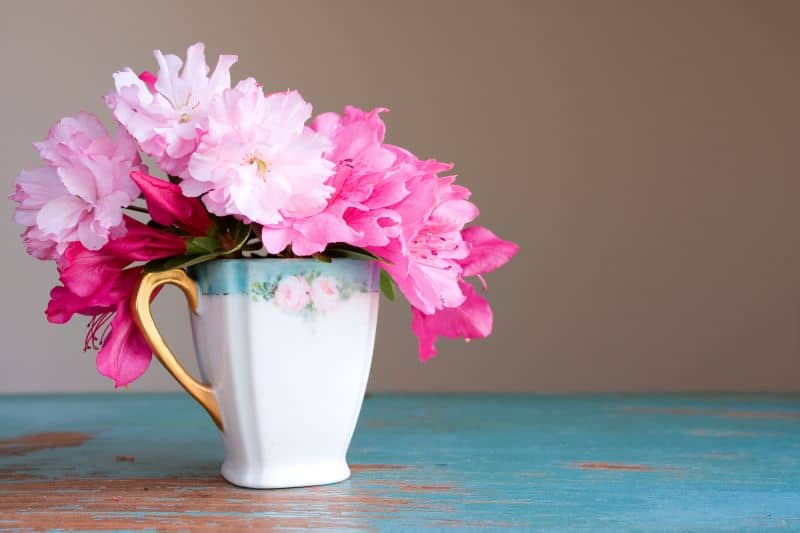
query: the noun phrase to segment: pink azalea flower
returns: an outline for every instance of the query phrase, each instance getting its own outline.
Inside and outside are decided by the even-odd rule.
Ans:
[[[131,172],[131,178],[141,190],[146,202],[149,214],[154,221],[165,226],[175,225],[190,234],[198,236],[205,236],[212,227],[213,223],[199,199],[184,196],[179,186],[144,173],[145,172]]]
[[[69,320],[75,313],[92,316],[87,332],[84,349],[98,349],[97,366],[100,373],[114,380],[116,386],[124,386],[139,377],[146,369],[151,357],[151,352],[144,339],[137,330],[130,312],[130,298],[141,275],[141,267],[122,270],[113,275],[111,282],[103,278],[97,280],[98,284],[94,291],[85,296],[78,295],[65,286],[55,287],[51,292],[51,297],[47,310],[48,321],[55,323],[63,323]]]
[[[66,289],[75,296],[81,298],[92,298],[94,305],[107,306],[115,305],[122,295],[115,291],[119,288],[115,286],[122,271],[132,260],[117,256],[107,249],[96,251],[88,250],[79,243],[72,243],[66,250],[59,268],[59,279]]]
[[[113,240],[99,251],[86,249],[81,243],[71,243],[66,250],[59,266],[60,281],[65,286],[54,289],[57,297],[52,298],[47,313],[50,322],[61,323],[68,321],[74,313],[96,315],[95,308],[109,310],[116,305],[120,298],[127,297],[128,282],[119,285],[120,278],[130,274],[131,269],[126,269],[131,263],[174,256],[185,252],[187,238],[150,227],[130,217],[125,217],[127,232],[123,237]],[[66,289],[66,293],[56,289]]]
[[[279,282],[275,292],[275,301],[280,308],[290,311],[299,311],[306,307],[310,301],[310,293],[311,289],[308,283],[303,277],[297,276],[289,276],[284,278]]]
[[[126,216],[125,218],[126,232],[124,238],[112,240],[103,250],[117,257],[125,259],[131,262],[140,261],[145,261],[178,255],[185,253],[187,238],[168,231],[157,229]]]
[[[475,292],[472,286],[463,281],[459,281],[460,288],[465,297],[463,303],[456,307],[440,309],[431,314],[426,314],[412,306],[412,328],[419,341],[419,358],[424,361],[436,355],[435,342],[439,336],[451,338],[463,338],[467,340],[486,337],[492,332],[492,311],[487,301]],[[485,227],[473,226],[462,231],[463,238],[468,247],[468,255],[459,261],[463,276],[477,275],[486,288],[481,275],[496,269],[509,262],[519,249],[516,243],[500,239]]]
[[[462,275],[466,277],[474,275],[479,278],[485,291],[487,287],[482,275],[497,269],[507,263],[517,252],[519,247],[516,243],[501,239],[485,227],[479,226],[473,226],[462,230],[462,237],[469,247],[469,253],[467,257],[460,261],[463,270]]]
[[[433,357],[437,354],[435,343],[439,335],[451,338],[463,338],[468,341],[475,338],[483,338],[491,334],[493,317],[491,308],[486,300],[474,291],[471,285],[461,281],[461,289],[465,296],[464,302],[457,307],[440,309],[431,314],[426,314],[412,307],[412,329],[419,340],[419,357],[423,362]]]
[[[327,276],[320,276],[313,280],[311,284],[310,291],[311,299],[315,308],[321,311],[327,311],[333,309],[338,304],[339,298],[339,291],[337,285],[336,280]]]
[[[332,172],[333,165],[322,157],[330,142],[325,137],[307,129],[304,124],[311,114],[311,106],[296,92],[276,93],[265,97],[259,84],[251,78],[241,82],[213,102],[209,116],[209,130],[189,162],[189,177],[180,184],[187,196],[203,196],[203,202],[212,213],[219,215],[236,215],[245,220],[266,224],[278,224],[288,217],[302,217],[314,214],[323,209],[332,191],[324,182]]]
[[[152,350],[138,328],[134,321],[129,300],[122,300],[117,304],[114,316],[110,324],[110,331],[97,355],[96,364],[99,373],[114,380],[116,387],[125,386],[139,377],[147,370],[152,358]]]
[[[362,237],[341,218],[327,212],[323,212],[303,219],[288,219],[281,225],[266,226],[262,227],[261,241],[269,253],[278,254],[290,244],[294,253],[299,256],[308,256],[323,251],[328,243],[357,241]]]
[[[203,43],[196,43],[188,48],[186,63],[174,55],[165,55],[157,49],[154,54],[159,66],[157,75],[147,72],[137,76],[131,69],[127,68],[114,74],[115,90],[106,97],[106,101],[116,118],[140,144],[142,150],[156,159],[160,168],[168,174],[185,177],[188,162],[208,124],[207,118],[210,101],[230,87],[230,68],[237,60],[236,55],[221,55],[213,73],[208,77],[209,68],[206,63]]]
[[[103,278],[90,278],[94,284],[76,285],[85,295],[78,294],[66,286],[56,286],[51,291],[46,313],[47,321],[56,324],[62,324],[68,322],[76,314],[88,316],[94,316],[112,312],[120,301],[129,297],[131,289],[130,285],[136,281],[141,273],[141,269],[128,269],[114,272],[109,279]],[[70,246],[81,246],[78,242]]]
[[[411,194],[393,208],[399,213],[402,219],[402,232],[399,238],[392,240],[387,246],[368,248],[375,254],[389,261],[384,268],[397,284],[412,306],[426,314],[433,314],[436,310],[461,305],[466,299],[459,284],[463,272],[459,261],[467,257],[469,250],[461,235],[464,225],[478,216],[478,209],[467,199],[470,193],[467,189],[453,184],[454,177],[439,178],[437,172],[451,167],[435,162],[420,162],[420,168],[424,173],[408,184]]]
[[[398,149],[384,144],[385,126],[379,115],[384,109],[378,108],[368,113],[348,105],[341,116],[335,113],[322,114],[315,118],[311,128],[331,139],[333,146],[324,156],[335,165],[335,172],[326,182],[334,191],[323,212],[308,217],[285,219],[282,224],[263,227],[262,236],[266,249],[271,253],[278,253],[291,243],[294,254],[305,255],[321,252],[330,243],[342,242],[361,247],[387,245],[390,239],[399,235],[400,215],[388,207],[397,203],[410,193],[405,186],[409,170],[417,170],[401,164]]]
[[[97,363],[99,372],[115,381],[116,386],[124,386],[137,378],[147,369],[151,356],[150,349],[134,324],[130,309],[130,299],[142,272],[142,267],[130,267],[130,263],[173,256],[185,252],[186,238],[150,227],[129,217],[125,217],[127,232],[123,237],[113,240],[100,250],[88,250],[77,242],[70,244],[66,250],[59,268],[62,285],[53,289],[46,313],[49,321],[55,323],[66,323],[75,313],[92,316],[84,347],[99,349]]]
[[[112,139],[95,116],[85,113],[62,119],[51,128],[47,139],[35,145],[48,167],[22,172],[16,180],[16,192],[9,197],[18,203],[14,221],[28,227],[22,235],[30,254],[41,259],[57,259],[71,242],[80,241],[86,248],[96,250],[124,231],[122,208],[133,202],[139,196],[139,190],[129,177],[131,170],[144,170],[134,140],[123,130],[119,128]]]

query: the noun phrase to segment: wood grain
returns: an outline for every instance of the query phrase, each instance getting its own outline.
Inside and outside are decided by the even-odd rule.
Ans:
[[[367,400],[350,452],[352,479],[324,487],[264,491],[240,489],[227,483],[217,474],[223,451],[214,427],[194,403],[184,395],[0,396],[0,530],[148,530],[447,529],[641,531],[800,530],[800,396],[622,396],[377,396]]]

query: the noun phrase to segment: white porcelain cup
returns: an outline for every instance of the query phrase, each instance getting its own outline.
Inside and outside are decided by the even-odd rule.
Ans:
[[[345,456],[359,415],[371,364],[379,302],[379,266],[372,262],[338,258],[327,264],[313,259],[238,259],[212,261],[183,270],[177,269],[143,276],[132,304],[135,319],[153,351],[178,382],[207,410],[221,431],[225,452],[222,475],[234,485],[252,488],[276,488],[328,484],[348,479],[350,473]],[[157,330],[149,308],[154,291],[166,283],[180,286],[189,301],[192,328],[202,383],[190,376],[171,352]]]

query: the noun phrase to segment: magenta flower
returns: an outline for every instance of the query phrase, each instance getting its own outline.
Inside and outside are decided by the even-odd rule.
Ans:
[[[236,55],[221,55],[214,72],[208,77],[209,68],[206,63],[203,43],[196,43],[188,48],[186,63],[174,55],[164,55],[159,49],[154,52],[159,68],[157,76],[147,71],[137,76],[129,67],[114,74],[115,91],[106,96],[106,101],[116,118],[139,143],[143,151],[156,159],[160,168],[168,174],[185,177],[188,161],[208,127],[207,117],[211,100],[230,87],[230,68],[237,60]]]
[[[152,350],[138,328],[134,321],[129,300],[121,300],[117,305],[112,319],[109,325],[109,331],[103,340],[102,347],[97,355],[96,364],[99,373],[114,380],[116,387],[125,386],[137,379],[147,370],[152,358]]]
[[[57,323],[67,322],[75,313],[90,315],[98,314],[94,310],[98,308],[105,310],[116,305],[119,299],[127,296],[125,291],[128,284],[119,285],[120,278],[131,269],[123,270],[133,262],[145,261],[178,255],[185,252],[187,238],[150,227],[136,220],[125,216],[126,233],[123,237],[113,240],[99,251],[86,249],[82,244],[76,242],[69,245],[64,254],[59,267],[60,280],[63,286],[54,289],[58,297],[52,298],[47,313],[49,321]],[[66,289],[66,293],[55,289]]]
[[[62,324],[68,322],[76,314],[92,317],[114,311],[116,304],[120,301],[129,297],[132,289],[129,283],[134,283],[141,273],[141,269],[115,270],[112,274],[110,266],[107,272],[111,277],[88,276],[89,281],[85,284],[81,285],[75,282],[83,272],[77,268],[64,280],[74,288],[81,291],[84,295],[78,294],[65,285],[54,287],[51,291],[46,313],[47,321],[56,324]],[[79,243],[74,243],[70,246],[82,248]],[[98,252],[88,252],[94,254]]]
[[[136,327],[130,312],[130,298],[143,272],[140,266],[119,271],[110,283],[103,278],[96,290],[87,296],[80,296],[63,286],[55,287],[51,292],[51,297],[47,310],[48,321],[55,323],[65,323],[76,313],[91,316],[83,349],[99,349],[96,362],[99,373],[112,379],[117,387],[124,386],[136,379],[148,368],[152,356],[151,351],[144,338]],[[75,242],[72,246],[81,246]]]
[[[62,286],[53,288],[46,313],[49,321],[55,323],[65,323],[75,314],[92,316],[85,343],[85,349],[98,349],[97,366],[100,373],[113,379],[117,386],[124,386],[139,377],[149,366],[151,351],[135,325],[129,309],[131,295],[142,273],[142,267],[130,267],[130,263],[174,256],[186,252],[186,238],[150,227],[129,217],[124,217],[127,231],[123,237],[113,240],[100,250],[88,250],[78,242],[68,245],[59,269]]]
[[[124,130],[118,129],[113,139],[95,116],[85,113],[62,119],[51,128],[47,139],[35,145],[48,167],[22,172],[15,181],[16,192],[9,197],[18,203],[14,217],[15,221],[28,227],[22,235],[30,254],[41,259],[57,259],[71,242],[80,241],[87,249],[98,250],[112,238],[124,232],[122,208],[133,202],[139,195],[139,190],[129,177],[131,170],[144,170],[134,140]]]
[[[199,199],[184,196],[179,186],[149,175],[143,172],[132,172],[130,176],[142,192],[145,199],[148,211],[154,221],[165,226],[175,225],[191,235],[202,236],[206,235],[211,228],[213,223]]]
[[[189,176],[180,185],[187,196],[200,196],[210,212],[219,215],[235,215],[244,220],[265,224],[280,224],[285,218],[309,216],[323,210],[332,191],[324,182],[332,174],[333,164],[321,157],[331,144],[325,137],[304,127],[311,114],[311,106],[296,92],[276,93],[265,97],[259,84],[251,78],[243,81],[212,102],[209,117],[209,129],[189,162]]]
[[[130,262],[141,261],[147,261],[184,254],[186,250],[186,243],[189,238],[168,231],[157,229],[126,216],[125,220],[126,230],[124,237],[110,241],[102,251],[118,258],[124,259]]]

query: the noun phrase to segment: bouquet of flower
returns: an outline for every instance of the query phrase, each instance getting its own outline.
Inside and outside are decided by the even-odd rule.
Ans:
[[[144,272],[186,267],[220,258],[265,258],[312,257],[322,261],[345,257],[381,262],[381,290],[392,300],[398,288],[411,305],[412,329],[419,340],[419,356],[423,361],[436,355],[435,340],[440,336],[470,340],[491,334],[492,308],[465,278],[475,276],[486,290],[482,275],[507,263],[519,248],[480,226],[464,227],[479,215],[467,188],[455,184],[450,164],[420,159],[407,150],[384,142],[383,108],[366,111],[347,106],[342,114],[324,113],[310,120],[313,108],[296,90],[267,94],[252,77],[232,86],[229,71],[237,56],[221,55],[210,77],[202,43],[189,47],[186,60],[156,51],[157,74],[124,69],[113,75],[115,88],[104,98],[118,125],[111,135],[96,117],[85,112],[58,120],[45,140],[35,144],[45,166],[19,173],[12,198],[17,204],[14,220],[27,228],[21,234],[30,256],[56,262],[61,284],[52,289],[46,315],[51,323],[65,323],[77,313],[90,317],[84,348],[98,350],[97,369],[121,387],[138,378],[149,366],[152,352],[133,321],[130,298]],[[166,178],[153,177],[139,154],[149,155]]]

